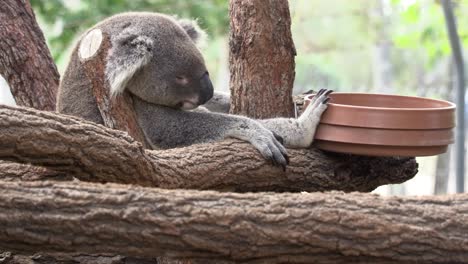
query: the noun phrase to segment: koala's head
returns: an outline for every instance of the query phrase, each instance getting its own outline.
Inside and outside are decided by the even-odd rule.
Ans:
[[[112,46],[108,55],[106,69],[106,76],[109,82],[112,96],[117,95],[125,90],[145,101],[155,104],[184,109],[192,109],[207,102],[213,95],[213,87],[202,56],[197,46],[205,34],[194,21],[184,20],[177,20],[172,17],[155,13],[128,13],[109,18],[97,26],[109,34]]]

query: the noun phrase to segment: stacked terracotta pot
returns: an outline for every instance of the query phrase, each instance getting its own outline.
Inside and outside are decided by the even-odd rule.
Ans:
[[[439,154],[447,151],[447,146],[453,142],[453,129],[455,125],[455,105],[449,102],[425,98],[404,96],[373,94],[345,93],[335,93],[330,95],[331,99],[327,110],[324,114],[315,136],[315,146],[321,149],[336,152],[376,156],[426,156]]]

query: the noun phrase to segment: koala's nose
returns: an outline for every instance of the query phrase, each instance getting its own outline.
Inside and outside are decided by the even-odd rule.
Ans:
[[[206,73],[204,73],[200,80],[201,93],[200,96],[200,103],[201,105],[206,103],[208,101],[213,97],[213,93],[214,91],[212,83],[209,77],[209,75],[207,71]]]

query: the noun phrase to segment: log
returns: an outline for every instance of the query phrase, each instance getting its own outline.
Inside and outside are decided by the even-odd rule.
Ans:
[[[243,194],[208,191],[166,190],[124,185],[109,184],[54,182],[0,182],[0,227],[0,248],[11,252],[28,253],[41,251],[46,253],[115,254],[147,258],[161,256],[215,261],[234,261],[254,263],[355,263],[370,262],[387,263],[391,262],[416,263],[468,263],[468,194],[425,197],[396,197],[384,198],[374,194],[333,192],[327,193],[251,193]]]
[[[0,159],[42,166],[64,173],[83,181],[124,183],[172,189],[176,188],[230,190],[242,192],[251,191],[317,191],[332,190],[355,191],[370,191],[383,184],[400,183],[412,178],[417,172],[417,164],[414,158],[377,158],[328,154],[316,149],[289,149],[290,164],[285,171],[268,163],[250,144],[234,140],[204,144],[169,150],[148,150],[124,132],[110,129],[75,117],[31,109],[0,106]]]
[[[59,83],[59,74],[46,44],[44,36],[37,23],[29,1],[7,0],[2,0],[0,7],[0,73],[7,81],[17,104],[19,105],[32,107],[43,110],[53,111],[55,108],[55,103],[56,95]]]

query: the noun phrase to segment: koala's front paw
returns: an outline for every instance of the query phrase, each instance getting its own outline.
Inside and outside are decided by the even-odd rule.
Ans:
[[[327,109],[327,103],[331,99],[327,96],[333,92],[333,90],[323,89],[321,89],[313,98],[310,103],[309,107],[312,113],[313,112],[315,116],[321,116],[323,112]]]
[[[334,91],[331,90],[321,89],[313,98],[308,106],[305,110],[303,114],[299,118],[299,122],[305,125],[309,129],[315,129],[318,124],[323,113],[327,108],[327,104],[330,99],[328,95]]]
[[[277,138],[274,133],[266,129],[265,129],[260,133],[255,135],[249,140],[252,145],[260,152],[265,159],[272,161],[273,165],[277,166],[281,166],[286,171],[286,167],[289,163],[289,158],[287,152],[285,148],[280,141],[281,137]]]
[[[305,148],[309,147],[312,143],[315,136],[315,133],[320,121],[322,115],[327,108],[327,104],[329,100],[330,100],[328,96],[333,91],[331,90],[321,89],[313,98],[308,106],[297,120],[298,128],[297,135],[291,139],[288,145],[292,147]]]

